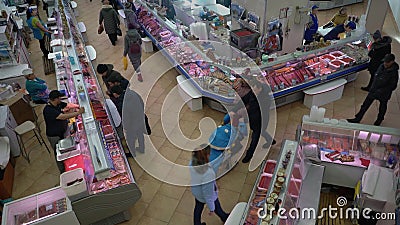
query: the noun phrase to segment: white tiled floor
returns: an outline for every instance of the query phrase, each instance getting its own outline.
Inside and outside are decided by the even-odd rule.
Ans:
[[[142,198],[131,209],[132,219],[124,224],[157,225],[187,225],[192,223],[194,200],[189,188],[175,186],[164,183],[155,179],[142,170],[134,160],[129,159],[136,180],[143,194]],[[53,157],[44,150],[32,152],[32,164],[28,164],[21,156],[17,161],[13,194],[13,198],[19,198],[48,189],[55,186],[59,183],[58,171]],[[159,81],[148,97],[146,103],[146,111],[153,129],[151,138],[155,145],[161,149],[161,153],[170,160],[183,165],[187,165],[189,157],[187,152],[181,150],[168,141],[162,131],[160,112],[164,98],[176,84],[175,77],[178,73],[174,70],[169,70]],[[122,58],[123,41],[120,37],[116,47],[111,46],[105,34],[97,35],[98,12],[101,6],[100,1],[77,0],[79,13],[78,21],[85,22],[90,44],[94,46],[97,52],[97,63],[113,63],[117,71],[121,71],[126,78],[130,79],[133,74],[133,68],[129,65],[127,71],[123,71]],[[232,171],[217,181],[220,188],[220,200],[223,207],[226,211],[230,211],[238,201],[247,201],[257,176],[257,172],[248,172],[247,165],[240,163]],[[362,71],[356,81],[346,85],[342,99],[324,106],[327,110],[327,116],[339,119],[352,117],[359,108],[366,95],[359,87],[366,85],[370,74],[366,71]],[[278,144],[272,147],[268,158],[276,158],[283,139],[294,139],[295,130],[302,116],[308,113],[308,109],[300,102],[296,102],[277,109],[277,124],[275,138]],[[180,125],[185,135],[195,138],[201,135],[197,125],[202,117],[208,116],[214,119],[218,124],[222,119],[223,114],[212,110],[205,106],[203,110],[194,112],[190,111],[186,105],[180,112]],[[36,74],[45,79],[51,88],[55,88],[55,80],[54,75],[44,76],[41,54],[37,41],[33,41],[30,48],[32,60]],[[393,95],[386,118],[382,125],[392,127],[400,128],[399,112],[400,96],[400,88],[398,88]],[[148,73],[153,73],[168,66],[168,62],[160,57],[152,67],[143,68],[145,81]],[[393,17],[388,14],[383,32],[399,37],[399,31],[395,28]],[[349,6],[348,14],[359,15],[366,10],[366,0],[365,3]],[[372,124],[376,118],[377,110],[377,104],[369,110],[362,123]],[[326,23],[336,10],[319,12],[320,24]],[[210,217],[204,213],[204,220],[209,225],[223,224],[215,217]],[[400,44],[394,41],[392,49],[400,59]],[[143,54],[143,60],[148,58],[151,54]],[[138,89],[144,89],[143,85]],[[44,122],[41,129],[44,130]],[[173,110],[172,105],[169,110]]]

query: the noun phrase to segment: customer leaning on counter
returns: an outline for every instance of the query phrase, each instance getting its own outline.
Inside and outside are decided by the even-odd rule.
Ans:
[[[66,112],[67,107],[67,103],[61,101],[62,94],[57,90],[52,90],[49,95],[49,103],[45,107],[43,111],[43,116],[45,121],[46,129],[46,134],[47,138],[53,149],[56,160],[56,162],[60,172],[61,173],[65,172],[65,168],[63,162],[57,161],[56,154],[56,145],[58,141],[65,138],[68,129],[68,119],[73,118],[85,112],[85,109],[81,106],[76,112],[74,108],[70,110],[74,112]]]
[[[323,26],[324,29],[332,27],[343,24],[345,23],[348,17],[347,13],[347,9],[344,7],[343,7],[339,10],[340,11],[333,16],[333,17],[328,23]]]
[[[342,33],[346,33],[350,32],[355,29],[356,29],[356,23],[352,21],[350,21],[346,24],[337,25],[336,27],[335,27],[328,33],[324,36],[324,41],[333,40],[340,40],[340,36]]]

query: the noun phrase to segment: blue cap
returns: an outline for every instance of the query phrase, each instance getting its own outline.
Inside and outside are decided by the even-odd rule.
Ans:
[[[347,26],[351,28],[352,30],[356,29],[356,23],[352,21],[349,21],[347,24]]]
[[[313,5],[311,9],[314,10],[314,9],[318,9],[320,7],[316,5]]]

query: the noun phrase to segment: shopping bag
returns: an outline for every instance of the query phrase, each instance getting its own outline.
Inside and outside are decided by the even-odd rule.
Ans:
[[[100,24],[98,28],[98,34],[100,34],[104,31],[104,27],[103,24]]]
[[[123,66],[124,70],[127,70],[128,65],[128,61],[126,56],[124,56],[122,60],[123,60],[123,64],[124,68]]]

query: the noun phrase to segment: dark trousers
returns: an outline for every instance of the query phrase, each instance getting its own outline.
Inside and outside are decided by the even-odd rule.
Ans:
[[[46,56],[50,53],[49,52],[46,48],[45,43],[45,37],[41,38],[43,39],[39,39],[40,47],[41,50],[44,55],[45,56]]]
[[[195,199],[194,218],[194,225],[201,225],[201,217],[204,207],[205,203],[203,203]],[[224,222],[226,221],[229,215],[225,212],[222,209],[218,198],[217,198],[214,203],[215,205],[215,214]]]
[[[367,86],[368,89],[370,89],[374,80],[374,75],[375,77],[376,70],[372,70],[368,72],[370,72],[370,78],[369,82]]]
[[[261,130],[261,126],[257,126],[255,127],[251,127],[252,133],[251,137],[251,141],[248,150],[247,148],[246,156],[244,157],[250,158],[252,157],[254,153],[260,138],[262,129]]]
[[[314,41],[315,40],[305,40],[304,45],[308,45]]]
[[[368,95],[364,101],[361,107],[359,112],[356,114],[356,118],[357,120],[361,120],[375,99],[379,101],[379,111],[378,115],[377,120],[383,121],[384,120],[384,116],[387,110],[387,106],[388,100],[383,101],[385,100],[376,99],[370,95]]]
[[[53,149],[55,158],[57,165],[58,168],[60,172],[60,174],[64,172],[65,172],[65,167],[63,162],[61,161],[57,161],[56,145],[61,138],[57,136],[55,137],[51,137],[47,136],[47,138],[50,144]]]
[[[109,40],[111,41],[112,45],[116,45],[115,44],[117,40],[117,34],[115,33],[111,34],[108,34]]]

